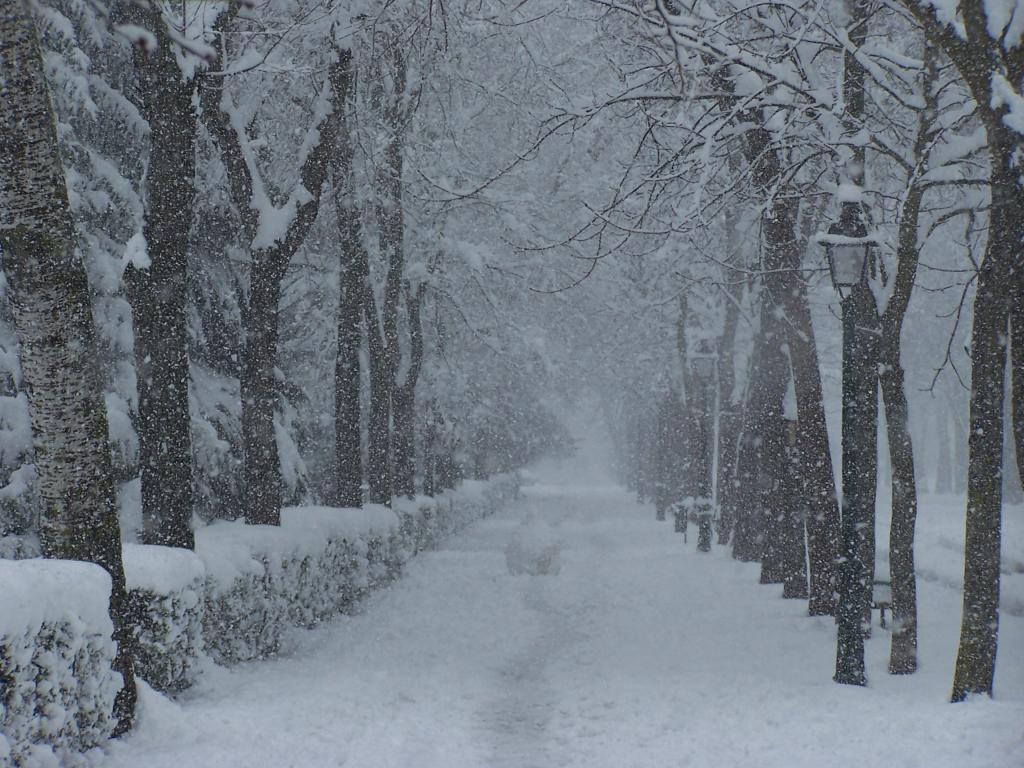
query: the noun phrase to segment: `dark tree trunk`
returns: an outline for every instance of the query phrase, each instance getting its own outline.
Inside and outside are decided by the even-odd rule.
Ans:
[[[718,468],[716,480],[719,512],[718,525],[718,544],[727,545],[730,540],[734,519],[733,509],[736,485],[735,474],[736,470],[738,437],[741,421],[739,413],[740,404],[733,402],[733,391],[735,387],[735,363],[736,335],[744,282],[735,280],[725,288],[729,298],[726,303],[724,327],[720,347],[719,386],[719,405]]]
[[[249,305],[245,317],[245,344],[240,384],[242,403],[242,436],[245,449],[244,476],[244,507],[247,522],[253,524],[280,525],[281,476],[274,421],[277,403],[277,388],[274,376],[277,353],[279,321],[280,275],[263,259],[254,261],[251,268]]]
[[[0,144],[4,149],[4,169],[0,177],[0,243],[32,425],[38,492],[41,505],[40,536],[45,556],[81,560],[101,565],[111,576],[110,612],[116,649],[113,668],[122,675],[123,685],[114,702],[115,735],[130,730],[135,714],[136,692],[132,660],[133,636],[128,607],[105,406],[98,367],[90,292],[85,269],[75,246],[75,234],[39,41],[29,4],[20,0],[0,0],[0,115]]]
[[[1011,304],[1011,360],[1010,367],[1012,372],[1010,381],[1011,391],[1011,406],[1015,456],[1020,484],[1024,487],[1024,267],[1018,267],[1019,273],[1016,279],[1016,295]]]
[[[759,341],[755,341],[755,346],[750,366],[750,385],[747,389],[747,398],[744,408],[737,457],[736,486],[734,492],[734,529],[732,557],[743,562],[759,561],[763,545],[762,518],[760,514],[760,496],[758,466],[758,444],[760,439],[761,411],[760,401],[764,396],[764,392],[756,386],[758,381],[759,362],[764,349]]]
[[[878,352],[877,312],[873,295],[867,285],[859,283],[843,301],[843,324],[842,485],[843,489],[842,510],[841,562],[838,575],[839,597],[837,608],[838,637],[835,681],[843,684],[864,685],[864,622],[865,612],[870,622],[871,578],[867,570],[868,541],[873,538],[875,504],[877,487]]]
[[[809,598],[807,564],[807,552],[805,532],[806,502],[801,458],[798,443],[798,426],[795,422],[786,420],[785,425],[786,446],[784,479],[781,496],[784,500],[783,535],[783,597],[789,599],[805,599]]]
[[[416,419],[415,392],[422,366],[424,352],[421,319],[421,311],[425,287],[422,283],[414,292],[407,287],[405,291],[409,340],[409,366],[403,383],[396,384],[393,396],[394,413],[393,417],[394,485],[395,493],[412,499],[415,493],[416,457],[415,434]]]
[[[392,493],[392,473],[390,447],[390,432],[392,397],[392,381],[376,325],[376,313],[371,290],[366,290],[367,301],[363,303],[367,313],[368,336],[370,351],[370,393],[367,441],[368,449],[366,468],[370,503],[390,505]]]
[[[345,111],[331,158],[331,167],[337,223],[340,237],[339,301],[337,319],[337,354],[335,364],[335,436],[336,482],[334,503],[342,507],[362,507],[362,460],[360,395],[361,370],[360,353],[362,336],[363,296],[365,282],[368,276],[368,257],[363,240],[361,216],[354,180],[352,135],[354,121],[351,100],[345,100]],[[351,54],[344,52],[339,76],[347,84],[351,79]]]
[[[880,381],[885,411],[891,471],[890,579],[892,595],[893,626],[889,667],[890,674],[911,674],[917,669],[917,608],[914,542],[918,502],[913,444],[909,426],[909,412],[905,389],[905,376],[901,360],[901,342],[902,328],[917,275],[919,255],[919,221],[924,189],[916,174],[910,178],[900,217],[896,275],[892,296],[881,319],[881,350]],[[935,83],[937,79],[937,51],[926,42],[925,55],[925,76],[922,84],[926,105],[919,118],[913,156],[921,168],[926,166],[926,154],[934,139]]]
[[[953,701],[961,701],[974,692],[992,694],[998,641],[1003,453],[1003,405],[1011,303],[1020,282],[1024,263],[1021,254],[1024,243],[1024,195],[1013,158],[1020,150],[1019,141],[996,120],[990,120],[988,126],[992,167],[989,242],[979,275],[975,300],[971,350],[972,366],[963,615],[952,697]]]
[[[393,409],[394,494],[411,498],[415,497],[415,474],[416,470],[415,451],[415,410],[414,387],[399,386],[395,388],[393,395]]]
[[[810,557],[810,589],[809,614],[828,615],[834,612],[835,566],[838,543],[838,511],[815,340],[806,295],[806,285],[799,271],[801,262],[796,229],[799,201],[775,190],[782,177],[781,159],[773,149],[768,129],[758,128],[744,135],[744,152],[752,166],[755,185],[766,194],[777,194],[764,216],[766,302],[781,308],[785,317],[781,319],[771,312],[770,321],[778,325],[776,345],[787,344],[791,361],[798,408],[801,451],[808,459],[804,468],[810,507],[808,525]],[[783,391],[773,396],[770,408],[780,418],[785,384],[783,379]],[[781,456],[782,446],[762,446],[776,457]]]
[[[972,342],[972,373],[970,451],[966,529],[963,615],[952,697],[954,701],[964,700],[971,693],[992,693],[998,636],[1000,568],[1003,432],[1002,418],[1005,359],[1006,350],[1002,338],[1006,333],[1008,312],[1005,277],[999,274],[996,263],[982,265],[975,302]],[[993,208],[993,219],[998,215]]]
[[[344,507],[362,507],[362,469],[360,390],[361,366],[360,361],[362,305],[361,301],[363,278],[349,261],[342,269],[340,276],[339,307],[337,319],[338,346],[335,367],[335,399],[336,505]]]
[[[177,62],[177,51],[158,12],[138,10],[140,24],[158,36],[156,51],[135,53],[143,111],[150,128],[150,149],[146,180],[144,236],[150,265],[147,269],[129,265],[125,277],[133,317],[139,397],[137,426],[141,470],[143,543],[194,549],[194,538],[190,524],[192,513],[192,468],[186,292],[187,256],[195,197],[195,157],[198,123],[193,101],[196,82],[183,74]]]
[[[787,275],[788,286],[783,295],[787,297],[786,318],[789,323],[788,343],[792,365],[799,417],[798,435],[808,510],[806,525],[810,565],[810,589],[808,611],[810,615],[833,615],[835,610],[836,563],[838,552],[839,510],[827,427],[818,357],[807,297],[805,280],[798,272]]]
[[[917,500],[913,448],[908,424],[909,414],[904,389],[904,373],[899,361],[899,348],[893,349],[883,332],[882,358],[883,372],[880,378],[885,410],[892,475],[892,517],[890,531],[890,576],[892,591],[893,628],[889,671],[893,674],[908,674],[916,671],[917,625],[916,578],[914,567],[914,536],[917,512]]]
[[[386,138],[381,162],[376,173],[376,211],[379,251],[387,267],[379,316],[376,298],[369,280],[364,289],[364,311],[370,356],[370,405],[367,466],[370,499],[372,503],[390,505],[393,492],[393,468],[391,450],[391,424],[393,416],[395,380],[399,353],[398,317],[404,267],[404,217],[402,188],[404,163],[404,130],[408,116],[405,112],[406,62],[397,38],[392,37],[386,43],[379,63],[386,65],[392,88],[391,103],[384,104],[384,75],[382,71],[373,93],[373,104],[382,121],[380,128]]]
[[[765,523],[764,545],[762,549],[760,583],[765,584],[784,583],[786,575],[786,544],[788,516],[786,488],[788,468],[785,461],[785,422],[780,408],[778,413],[773,413],[762,434],[762,444],[768,447],[763,451],[761,460],[767,488],[762,494],[762,507]]]

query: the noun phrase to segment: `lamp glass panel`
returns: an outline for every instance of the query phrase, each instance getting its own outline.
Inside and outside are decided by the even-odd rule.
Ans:
[[[852,286],[858,284],[862,279],[866,257],[866,247],[862,244],[843,244],[834,246],[830,249],[834,279],[839,286]]]

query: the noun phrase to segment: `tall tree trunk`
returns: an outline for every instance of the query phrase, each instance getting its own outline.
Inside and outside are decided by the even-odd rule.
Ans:
[[[125,277],[133,317],[139,398],[137,426],[141,469],[143,542],[193,549],[195,544],[190,524],[192,513],[192,469],[188,342],[186,315],[186,277],[188,248],[195,197],[195,156],[198,124],[194,105],[195,81],[183,73],[177,62],[179,54],[158,11],[136,9],[137,23],[157,35],[156,51],[134,53],[143,111],[150,128],[149,162],[145,182],[145,221],[143,232],[150,266],[129,265]]]
[[[1003,453],[1003,403],[1011,302],[1024,269],[1024,195],[1014,157],[1020,150],[1020,141],[1004,126],[999,115],[987,123],[992,170],[990,226],[986,254],[980,270],[974,308],[971,351],[972,367],[963,614],[952,696],[953,701],[961,701],[974,692],[992,694],[998,641]]]
[[[385,105],[383,75],[374,90],[373,103],[382,120],[381,129],[386,137],[376,180],[378,237],[379,251],[387,268],[379,314],[372,286],[368,279],[364,291],[364,311],[370,350],[370,407],[367,470],[371,503],[390,505],[393,491],[393,469],[391,451],[391,423],[393,416],[393,398],[399,353],[398,318],[404,268],[404,211],[403,207],[404,131],[408,116],[404,102],[406,86],[406,62],[398,40],[393,35],[386,43],[381,61],[387,66],[392,88],[391,102]]]
[[[764,353],[764,346],[758,337],[755,341],[753,354],[750,363],[749,381],[742,419],[742,426],[739,438],[733,512],[735,516],[732,557],[743,562],[760,561],[763,544],[763,519],[760,513],[759,460],[759,445],[763,419],[763,409],[761,402],[766,392],[760,385],[759,373],[761,369],[760,360]]]
[[[783,563],[784,548],[781,535],[785,514],[780,502],[785,473],[784,400],[791,373],[788,351],[792,350],[791,340],[793,277],[800,264],[796,227],[799,203],[796,199],[779,196],[772,200],[763,218],[765,288],[763,296],[762,319],[762,335],[764,346],[761,359],[764,369],[758,386],[765,394],[760,446],[760,467],[764,477],[762,484],[762,506],[765,522],[765,533],[761,579],[762,583],[780,583],[784,580]],[[769,152],[768,158],[761,157],[754,169],[763,190],[780,178],[779,157],[769,148],[767,132],[759,131],[748,138],[749,151],[754,151],[756,145]]]
[[[360,393],[361,365],[360,361],[362,304],[362,284],[365,277],[349,262],[342,267],[340,275],[339,307],[337,319],[338,346],[335,367],[335,402],[336,504],[343,507],[362,507],[362,469]]]
[[[719,381],[719,409],[718,470],[716,480],[719,511],[718,528],[718,543],[724,545],[729,543],[734,521],[733,509],[736,485],[735,477],[737,461],[738,440],[741,421],[739,412],[740,404],[733,402],[733,392],[735,388],[735,361],[736,339],[744,282],[735,280],[725,287],[727,297],[722,338],[720,346]]]
[[[909,412],[905,389],[905,376],[901,361],[901,341],[902,329],[917,274],[919,255],[919,219],[924,190],[917,173],[927,166],[927,150],[933,144],[936,106],[934,87],[937,77],[937,50],[925,41],[925,75],[921,86],[925,96],[925,107],[920,116],[912,155],[917,165],[912,172],[900,215],[897,251],[897,271],[892,295],[881,318],[881,340],[880,381],[885,411],[891,470],[890,574],[893,622],[889,670],[890,674],[911,674],[917,669],[917,605],[914,554],[914,540],[918,503],[913,444],[909,426]]]
[[[368,257],[363,239],[361,216],[354,179],[352,134],[355,121],[351,111],[352,99],[344,104],[346,115],[339,127],[336,144],[331,156],[331,168],[337,221],[340,237],[339,301],[337,319],[337,349],[335,367],[335,435],[336,481],[334,503],[343,507],[362,507],[362,461],[360,400],[361,368],[360,354],[362,335],[363,293],[368,274]],[[346,52],[342,59],[340,76],[347,82],[351,80],[351,54]]]
[[[917,512],[917,498],[913,446],[909,428],[909,413],[904,388],[904,372],[899,361],[899,345],[892,347],[892,341],[883,329],[882,350],[883,372],[880,377],[886,420],[892,475],[892,510],[890,532],[890,577],[892,593],[893,626],[889,670],[890,674],[908,674],[917,670],[917,618],[916,579],[914,561],[914,536]]]
[[[393,393],[393,431],[392,440],[394,460],[394,495],[410,498],[415,497],[415,406],[414,387],[398,386]]]
[[[1016,295],[1011,304],[1011,384],[1011,408],[1015,454],[1020,485],[1024,486],[1024,267],[1019,267],[1019,273],[1016,278]]]
[[[31,415],[41,511],[40,534],[45,556],[90,561],[103,567],[111,576],[110,614],[117,646],[113,667],[122,674],[123,685],[114,702],[117,735],[130,729],[134,716],[136,692],[131,654],[133,639],[128,610],[105,407],[99,372],[89,288],[84,266],[75,247],[75,235],[37,32],[28,3],[23,0],[0,0],[0,115],[0,142],[6,158],[0,181],[0,247],[20,349],[20,359]]]
[[[810,615],[833,615],[835,610],[836,562],[838,555],[839,510],[830,445],[824,409],[824,400],[816,344],[807,296],[807,283],[799,272],[793,271],[786,276],[787,287],[782,294],[786,297],[787,342],[791,358],[799,418],[798,425],[798,438],[808,511],[806,523],[810,568],[810,589],[808,611]]]
[[[743,149],[752,167],[754,185],[766,194],[781,195],[772,201],[764,216],[765,266],[766,301],[772,302],[784,312],[785,320],[771,316],[770,321],[781,325],[776,344],[786,344],[792,364],[798,409],[801,454],[817,458],[806,462],[804,468],[810,508],[808,523],[810,566],[810,590],[809,611],[810,615],[831,615],[835,609],[834,592],[839,518],[815,339],[806,294],[806,284],[799,271],[801,263],[796,227],[799,200],[784,197],[776,188],[782,178],[781,158],[773,148],[769,131],[763,127],[746,132]],[[774,410],[781,419],[785,384],[783,376],[782,391],[773,394]],[[764,446],[776,458],[782,455],[782,446]]]
[[[783,499],[784,511],[783,530],[783,569],[784,573],[783,588],[783,597],[789,599],[805,599],[809,598],[807,563],[807,551],[805,530],[806,497],[798,441],[798,424],[788,419],[785,423],[786,439],[786,467],[781,495]]]
[[[370,370],[370,391],[367,441],[368,447],[366,472],[369,489],[369,502],[375,504],[390,505],[392,493],[392,471],[390,445],[390,433],[393,385],[393,374],[390,368],[389,357],[378,325],[376,303],[371,286],[367,281],[364,287],[364,309],[368,342]]]
[[[246,519],[251,524],[278,525],[280,521],[281,489],[282,482],[274,421],[278,396],[274,373],[276,363],[279,328],[280,273],[273,263],[265,259],[258,259],[251,264],[249,305],[245,317],[245,343],[240,384],[242,403],[242,436],[245,449],[244,476],[244,504]]]
[[[416,413],[415,406],[415,392],[422,366],[423,356],[423,345],[421,313],[425,284],[421,284],[414,293],[407,287],[405,291],[409,337],[409,365],[403,383],[396,384],[393,396],[394,414],[393,418],[394,492],[412,499],[415,494],[416,457],[415,440]]]

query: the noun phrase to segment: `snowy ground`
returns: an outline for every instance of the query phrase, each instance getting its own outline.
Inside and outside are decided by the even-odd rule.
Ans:
[[[781,600],[779,587],[757,585],[758,567],[733,561],[723,547],[701,556],[665,523],[655,523],[653,511],[573,465],[547,467],[522,500],[450,541],[444,549],[418,556],[399,583],[366,601],[360,614],[341,618],[313,632],[296,632],[283,658],[213,672],[176,704],[149,693],[137,732],[94,761],[104,768],[308,767],[413,768],[693,767],[893,766],[1007,768],[1024,765],[1024,617],[1003,615],[996,699],[947,704],[960,612],[957,560],[946,539],[959,536],[952,504],[925,504],[940,511],[922,521],[921,571],[937,575],[921,581],[921,671],[900,679],[885,674],[889,635],[877,628],[868,646],[869,687],[862,689],[833,684],[834,624],[807,616],[802,602]],[[563,542],[558,576],[509,575],[504,552],[520,521],[530,513],[549,522]],[[1023,575],[1006,579],[1021,603]]]

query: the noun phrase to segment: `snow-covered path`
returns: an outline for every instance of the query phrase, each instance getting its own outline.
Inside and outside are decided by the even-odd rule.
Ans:
[[[757,585],[757,567],[732,561],[723,547],[701,556],[678,535],[618,487],[593,483],[578,466],[553,467],[499,516],[476,524],[440,550],[419,555],[399,582],[366,602],[361,611],[311,632],[296,632],[283,658],[212,672],[178,703],[146,695],[139,730],[94,761],[105,768],[321,767],[499,768],[716,766],[723,768],[787,766],[894,766],[1006,768],[1024,765],[1024,620],[1010,616],[1003,620],[997,699],[954,706],[947,702],[959,617],[959,596],[943,586],[922,582],[921,672],[909,678],[893,678],[884,673],[889,636],[878,629],[869,644],[869,688],[858,689],[833,685],[834,627],[830,620],[807,618],[803,602],[781,600],[780,588]],[[563,542],[561,574],[552,576],[509,575],[504,549],[520,522],[531,511],[554,526]]]

